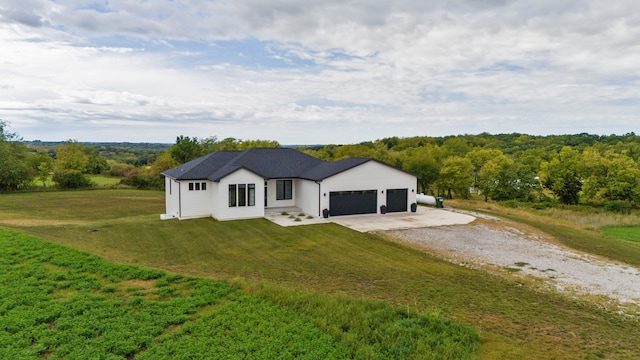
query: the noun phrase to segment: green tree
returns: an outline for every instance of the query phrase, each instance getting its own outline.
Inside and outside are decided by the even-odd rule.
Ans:
[[[170,155],[167,151],[158,156],[154,162],[149,169],[147,174],[148,178],[148,186],[151,188],[164,189],[164,177],[160,174],[164,171],[172,168],[179,165]]]
[[[27,187],[33,180],[35,176],[35,171],[29,165],[27,161],[28,152],[26,146],[22,141],[18,134],[14,133],[10,133],[6,131],[8,124],[0,119],[0,191],[13,191]]]
[[[616,153],[613,149],[599,149],[595,147],[589,147],[583,152],[579,166],[580,170],[584,177],[584,183],[582,189],[582,193],[585,198],[595,203],[603,203],[607,201],[619,200],[626,201],[636,201],[640,200],[640,169],[637,163],[630,157],[625,154]]]
[[[57,183],[60,188],[66,189],[87,187],[91,185],[89,178],[85,176],[89,159],[85,152],[84,145],[76,140],[70,140],[65,143],[58,146],[54,164],[53,181]]]
[[[439,152],[439,148],[435,145],[428,144],[421,147],[408,149],[401,153],[402,165],[403,169],[418,176],[419,192],[428,193],[431,186],[438,179],[440,171]]]
[[[195,159],[203,155],[203,149],[197,137],[190,138],[190,137],[181,135],[176,138],[176,142],[169,150],[170,156],[179,163],[185,163]]]
[[[85,146],[84,149],[86,155],[88,159],[86,169],[87,173],[92,174],[101,174],[109,170],[109,166],[106,158],[99,155],[99,150],[94,147]]]
[[[469,159],[459,156],[450,156],[443,160],[440,171],[440,175],[436,183],[439,195],[443,190],[449,199],[452,199],[452,192],[463,198],[469,198],[469,189],[473,181],[473,165]]]
[[[457,136],[455,137],[451,137],[446,139],[443,143],[441,147],[445,156],[455,156],[464,157],[468,152],[472,150],[472,146],[465,137],[461,136]]]
[[[610,163],[596,148],[592,147],[585,149],[579,162],[580,171],[583,175],[584,179],[583,183],[582,192],[583,197],[587,200],[596,203],[604,203],[607,198],[606,191],[606,187],[610,170]]]
[[[474,182],[474,187],[477,187],[478,177],[479,173],[485,164],[489,161],[493,159],[504,158],[504,154],[500,150],[496,149],[489,149],[477,148],[468,152],[468,153],[464,156],[470,160],[474,168],[473,172]],[[487,173],[491,170],[487,169],[485,172],[485,181]]]
[[[46,182],[51,174],[53,167],[53,160],[48,153],[36,152],[38,153],[32,153],[29,158],[29,163],[31,167],[35,172],[37,179],[42,182],[42,186],[46,187]]]
[[[533,201],[542,197],[542,187],[539,180],[529,165],[512,162],[510,159],[509,165],[503,164],[498,173],[497,182],[496,186],[491,195],[492,199],[500,201],[507,200]]]
[[[238,150],[244,150],[254,148],[281,148],[280,144],[276,141],[264,140],[256,139],[258,140],[245,140],[240,142],[238,148]]]
[[[607,190],[606,195],[609,200],[619,200],[636,202],[640,201],[640,170],[637,163],[634,162],[631,158],[624,155],[618,155],[613,158],[610,174],[610,178],[607,184]]]
[[[169,151],[167,151],[160,154],[156,159],[152,165],[147,168],[136,168],[126,173],[126,177],[122,182],[127,185],[143,189],[164,189],[164,179],[161,173],[178,165],[178,163],[171,155]]]
[[[561,203],[566,204],[577,204],[579,201],[579,196],[582,186],[582,180],[579,175],[578,170],[580,155],[577,150],[572,149],[571,147],[565,146],[561,150],[551,161],[543,163],[541,167],[541,177],[542,183],[556,195]]]
[[[504,155],[499,152],[495,157],[483,159],[482,164],[478,170],[474,171],[475,177],[474,183],[475,187],[484,197],[485,201],[490,197],[494,199],[496,198],[496,194],[500,189],[504,194],[504,190],[508,188],[513,182],[513,178],[510,173],[510,171],[513,165],[513,160]],[[491,152],[484,152],[488,155]]]

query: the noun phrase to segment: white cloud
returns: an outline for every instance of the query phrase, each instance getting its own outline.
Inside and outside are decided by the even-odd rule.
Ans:
[[[358,142],[387,136],[432,135],[487,132],[567,133],[588,132],[605,133],[639,131],[636,116],[640,111],[640,10],[640,3],[624,0],[614,2],[567,0],[524,2],[500,1],[386,1],[372,0],[296,1],[292,0],[198,1],[83,1],[7,0],[0,8],[0,117],[26,138],[66,139],[65,131],[87,140],[172,141],[178,135],[276,139],[284,143]],[[221,46],[221,40],[248,40]]]

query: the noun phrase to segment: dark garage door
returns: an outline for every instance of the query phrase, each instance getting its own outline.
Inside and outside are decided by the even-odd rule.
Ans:
[[[359,214],[377,213],[377,190],[365,190],[363,191],[350,191],[330,192],[330,215],[333,216]]]
[[[400,212],[407,211],[407,197],[408,189],[387,189],[387,212]]]

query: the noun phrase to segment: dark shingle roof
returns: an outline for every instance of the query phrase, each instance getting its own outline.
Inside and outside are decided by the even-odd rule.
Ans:
[[[333,162],[323,162],[317,166],[304,172],[298,177],[311,180],[320,180],[324,179],[362,164],[371,160],[367,158],[348,158]]]
[[[322,180],[367,162],[376,160],[365,158],[349,158],[333,162],[327,162],[290,148],[279,148],[273,149],[255,148],[243,151],[218,151],[204,156],[163,172],[163,175],[179,180],[205,180],[218,181],[228,175],[242,168],[246,169],[266,179],[289,178],[299,178],[316,181]]]
[[[235,161],[237,163],[266,178],[299,178],[301,174],[324,162],[319,159],[291,148],[264,149],[260,148],[255,148],[244,151]]]
[[[229,163],[233,163],[232,160],[237,157],[238,157],[241,152],[235,151],[217,151],[178,166],[172,169],[162,172],[163,175],[180,180],[196,180],[207,179],[223,168],[227,167]]]
[[[163,175],[179,180],[200,180],[205,179],[217,181],[241,168],[244,168],[266,179],[273,178],[298,178],[304,172],[324,162],[323,161],[293,149],[286,148],[268,149],[255,148],[243,151],[218,151],[204,156],[163,172]]]

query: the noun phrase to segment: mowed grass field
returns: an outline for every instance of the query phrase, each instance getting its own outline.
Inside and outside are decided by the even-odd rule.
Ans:
[[[619,239],[622,239],[633,242],[640,243],[640,226],[607,226],[602,228],[603,233],[608,236]]]
[[[159,216],[165,208],[163,192],[127,190],[96,190],[90,191],[0,195],[0,227],[15,229],[38,237],[97,255],[111,262],[165,270],[170,273],[221,280],[240,288],[244,293],[258,297],[309,320],[355,354],[385,340],[395,341],[391,330],[377,332],[378,324],[394,324],[393,320],[367,322],[367,318],[376,318],[378,306],[388,306],[403,314],[419,314],[429,319],[440,319],[446,327],[425,326],[412,337],[418,338],[424,334],[441,331],[450,344],[463,343],[471,355],[484,359],[636,358],[640,351],[640,327],[637,319],[612,312],[586,300],[573,300],[561,295],[544,291],[521,280],[502,277],[448,263],[380,235],[360,233],[332,224],[282,228],[263,219],[223,222],[207,219],[183,221],[160,221]],[[406,346],[416,358],[428,357],[427,346]],[[473,334],[479,334],[479,343],[473,342]],[[457,358],[442,353],[439,358]]]

